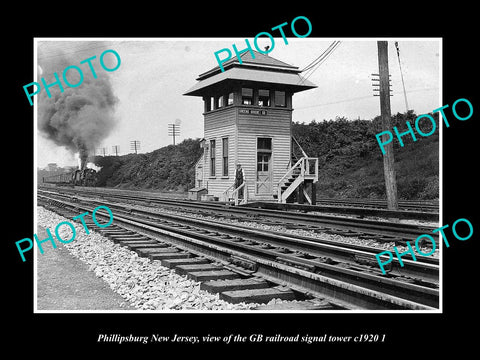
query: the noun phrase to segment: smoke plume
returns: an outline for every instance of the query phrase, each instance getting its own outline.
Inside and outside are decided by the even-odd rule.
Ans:
[[[37,95],[38,107],[38,129],[49,139],[57,145],[65,147],[74,153],[78,152],[81,160],[81,168],[85,167],[87,158],[109,134],[115,125],[114,112],[114,107],[118,100],[114,95],[110,81],[111,74],[104,71],[101,67],[99,61],[99,56],[106,48],[99,48],[100,43],[96,42],[81,43],[75,42],[40,43],[38,50],[38,64],[40,68],[37,82],[41,83],[42,76],[48,85],[55,82],[54,72],[56,72],[64,88],[63,93],[57,84],[49,88],[52,98],[48,97],[42,84],[42,91]],[[62,75],[65,68],[72,65],[78,66],[83,71],[83,82],[77,87],[69,87],[64,81]],[[69,83],[74,85],[80,82],[80,74],[73,68],[67,72],[67,79]],[[98,56],[92,62],[98,78],[94,78],[88,64],[80,64],[80,62],[95,55]]]

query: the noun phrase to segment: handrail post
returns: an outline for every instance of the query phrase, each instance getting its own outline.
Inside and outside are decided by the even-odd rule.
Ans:
[[[295,138],[293,135],[292,138],[297,145],[300,149],[302,153],[303,157],[308,157],[308,156],[305,152],[301,146]]]
[[[224,201],[228,202],[230,198],[229,194],[230,190],[234,187],[234,184],[230,185],[223,193],[224,197]],[[233,193],[232,194],[233,196]]]
[[[248,203],[248,187],[246,183],[246,181],[244,181],[244,204]]]
[[[233,190],[232,195],[234,195],[234,201],[236,206],[240,203],[247,203],[248,201],[248,189],[246,181],[244,181],[241,185]],[[241,189],[244,188],[244,196],[241,202],[239,202],[239,190]]]

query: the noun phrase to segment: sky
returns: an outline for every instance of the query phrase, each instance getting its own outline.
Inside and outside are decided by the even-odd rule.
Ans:
[[[119,146],[119,156],[130,152],[130,142],[134,140],[140,141],[140,153],[149,152],[172,143],[172,138],[168,134],[168,124],[180,122],[180,135],[176,140],[177,144],[186,138],[203,138],[203,102],[200,97],[184,96],[185,92],[196,83],[198,75],[217,66],[214,52],[224,48],[232,49],[232,44],[236,44],[239,49],[244,49],[245,38],[219,39],[207,38],[133,39],[70,39],[76,41],[37,38],[35,44],[40,46],[47,41],[51,54],[43,52],[44,61],[55,57],[55,47],[59,48],[71,58],[78,58],[78,62],[70,64],[81,66],[87,76],[87,64],[79,65],[81,61],[94,55],[98,58],[105,49],[113,49],[121,56],[121,65],[116,71],[108,72],[113,91],[118,100],[114,113],[115,127],[99,146],[98,151],[105,146],[107,155],[114,155],[113,145]],[[319,121],[345,117],[349,119],[371,119],[380,114],[379,98],[373,96],[372,73],[378,73],[377,38],[360,39],[354,38],[288,38],[288,46],[281,38],[274,38],[275,44],[269,56],[303,69],[327,49],[334,40],[341,40],[340,45],[330,55],[307,79],[319,87],[295,94],[293,98],[293,121],[308,123],[313,120]],[[399,41],[400,58],[409,108],[419,115],[440,107],[441,83],[441,40],[436,38],[385,38],[389,43],[389,67],[394,95],[391,99],[392,115],[406,110],[399,65],[394,41]],[[37,166],[43,168],[49,163],[56,163],[60,166],[78,165],[75,155],[62,147],[58,147],[39,132],[37,136]],[[259,38],[259,49],[271,44],[269,38]],[[35,68],[41,78],[41,71],[35,61]],[[48,79],[49,74],[44,74],[48,83],[53,81],[53,77]],[[103,71],[97,63],[96,71]],[[83,46],[78,48],[79,40]]]

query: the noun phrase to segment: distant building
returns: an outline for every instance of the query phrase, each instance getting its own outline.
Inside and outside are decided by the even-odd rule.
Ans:
[[[53,172],[58,170],[58,166],[57,163],[49,163],[48,165],[47,163],[47,167],[46,170],[50,172]]]
[[[236,57],[223,64],[224,73],[217,67],[199,75],[197,83],[183,95],[202,96],[204,103],[204,139],[202,140],[203,154],[195,166],[195,186],[202,186],[208,189],[208,194],[221,198],[231,198],[235,176],[236,165],[240,164],[244,171],[246,184],[244,201],[249,200],[277,200],[281,202],[292,201],[292,198],[314,202],[314,184],[318,179],[318,159],[310,158],[302,151],[301,158],[292,158],[292,147],[296,143],[292,138],[291,128],[292,116],[292,98],[294,93],[314,88],[314,84],[302,77],[298,68],[258,52],[254,52],[255,59],[249,51],[241,55],[242,65]],[[305,185],[310,189],[310,196]]]

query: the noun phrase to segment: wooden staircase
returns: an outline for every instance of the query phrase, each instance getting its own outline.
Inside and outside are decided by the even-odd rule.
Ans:
[[[248,202],[248,191],[247,182],[245,181],[237,188],[235,188],[233,184],[223,192],[223,198],[225,202],[228,202],[233,201],[236,206],[239,205],[247,204]],[[243,198],[239,198],[239,193],[243,188]]]
[[[284,176],[279,180],[277,188],[277,202],[286,203],[297,191],[301,191],[300,196],[304,196],[307,201],[312,205],[314,201],[313,199],[314,195],[310,196],[309,195],[305,188],[305,184],[310,183],[315,184],[318,180],[318,158],[309,157],[303,150],[294,137],[292,139],[300,149],[302,153],[301,157],[297,158],[292,150],[292,164],[294,159],[298,160],[291,166]],[[315,192],[314,187],[312,184],[312,191]]]

